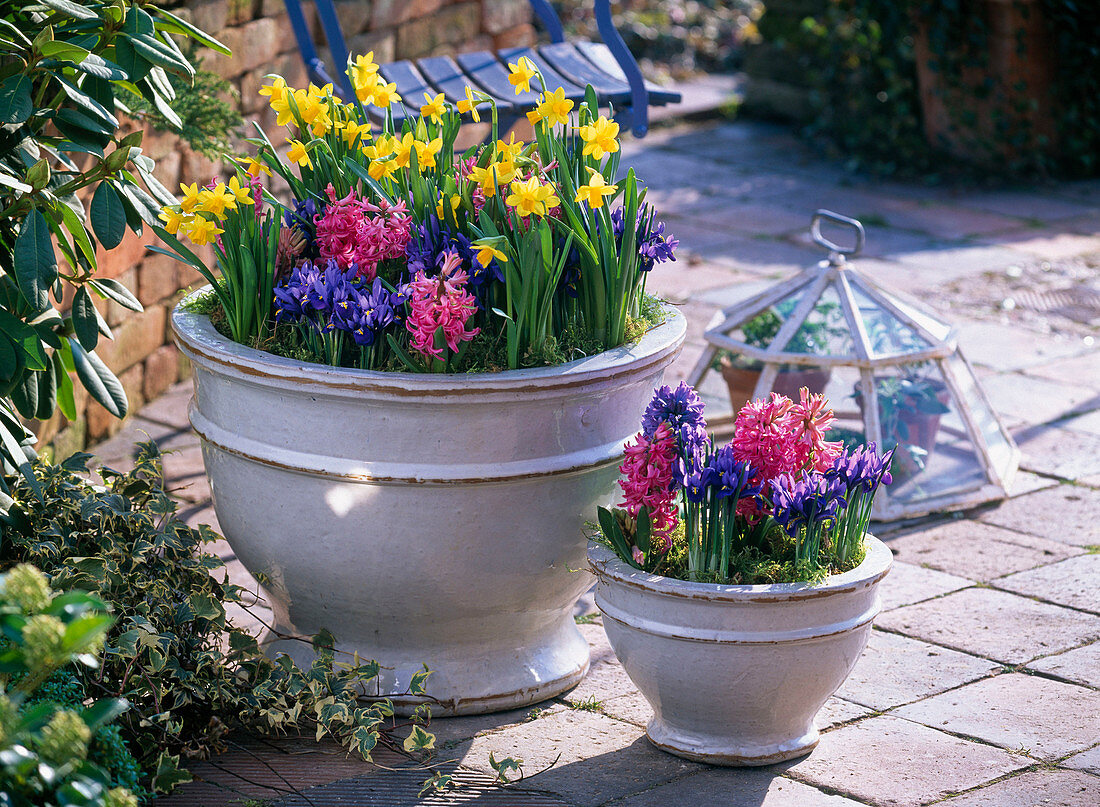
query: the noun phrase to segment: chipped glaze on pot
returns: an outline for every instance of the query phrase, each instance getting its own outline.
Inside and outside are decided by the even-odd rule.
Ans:
[[[659,748],[694,761],[731,766],[766,765],[808,754],[819,741],[815,715],[851,672],[866,643],[874,618],[881,608],[876,588],[891,566],[891,551],[880,541],[870,536],[866,559],[854,570],[827,578],[823,584],[717,585],[681,581],[645,573],[626,565],[607,547],[590,542],[587,557],[597,577],[596,599],[610,643],[628,675],[653,708],[654,715],[647,727],[648,738]]]
[[[664,370],[679,353],[687,327],[678,311],[635,344],[556,367],[463,376],[373,372],[329,367],[282,358],[233,343],[216,332],[208,318],[176,308],[171,322],[180,350],[193,362],[195,390],[189,417],[200,438],[216,514],[223,533],[247,570],[264,578],[279,633],[309,636],[326,627],[337,637],[337,647],[383,664],[376,696],[404,693],[413,674],[425,664],[433,671],[426,684],[435,714],[471,714],[514,708],[550,698],[578,683],[588,669],[588,646],[572,620],[572,605],[592,582],[586,568],[583,523],[611,493],[624,448]],[[307,663],[313,652],[301,641],[279,639],[270,647]],[[398,709],[407,713],[421,700],[396,697]]]

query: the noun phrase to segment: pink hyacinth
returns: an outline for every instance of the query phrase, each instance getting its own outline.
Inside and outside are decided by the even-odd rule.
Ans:
[[[798,475],[802,471],[822,471],[830,467],[842,449],[840,442],[829,442],[823,439],[834,417],[823,395],[809,395],[807,388],[801,388],[799,404],[774,392],[768,398],[749,402],[740,411],[736,420],[734,437],[732,441],[735,460],[749,462],[758,472],[753,481],[757,483],[767,482],[784,474]]]
[[[322,259],[335,259],[340,267],[346,270],[354,266],[358,275],[371,282],[376,277],[378,264],[383,260],[403,256],[410,234],[411,222],[404,201],[392,206],[381,200],[377,206],[357,199],[353,190],[337,201],[334,187],[330,184],[325,190],[330,200],[323,213],[315,216],[317,248]]]
[[[670,533],[678,524],[678,513],[675,503],[675,492],[672,488],[673,468],[676,458],[676,437],[667,423],[661,423],[649,439],[641,432],[625,448],[625,459],[619,469],[624,477],[618,481],[625,498],[620,504],[633,516],[637,515],[643,505],[649,508],[653,537],[662,541],[660,551],[667,552],[671,545]]]
[[[459,349],[459,343],[472,340],[479,332],[478,328],[467,330],[466,323],[477,310],[476,298],[466,289],[468,278],[466,272],[458,268],[462,259],[454,252],[448,252],[438,277],[426,277],[422,270],[406,287],[409,311],[405,326],[412,336],[410,345],[423,356],[443,361],[445,357],[441,348],[435,345],[435,334],[441,330],[446,344],[452,353]]]

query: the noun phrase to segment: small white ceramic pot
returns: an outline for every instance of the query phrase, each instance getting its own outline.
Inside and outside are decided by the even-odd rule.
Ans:
[[[854,570],[827,578],[823,584],[719,585],[681,581],[639,571],[620,561],[611,549],[590,542],[587,557],[597,577],[596,599],[608,638],[629,677],[652,706],[654,713],[646,735],[657,747],[688,759],[718,765],[744,766],[767,765],[803,755],[814,749],[820,737],[813,719],[828,698],[838,689],[859,659],[880,606],[876,588],[891,566],[891,551],[880,541],[869,536],[865,560]]]
[[[246,568],[263,579],[279,633],[308,637],[325,627],[337,637],[337,648],[383,665],[373,696],[391,697],[405,714],[425,698],[399,698],[423,664],[433,671],[426,688],[434,714],[470,714],[515,708],[555,696],[578,682],[588,669],[588,645],[573,623],[572,606],[592,582],[585,568],[584,521],[612,492],[625,441],[631,437],[655,386],[682,347],[687,324],[677,311],[634,344],[555,367],[468,375],[390,373],[343,369],[282,358],[236,344],[217,333],[206,317],[177,308],[171,318],[177,344],[194,366],[195,393],[189,418],[200,438],[216,514],[223,533]],[[308,664],[313,655],[308,643],[281,639],[270,646]]]

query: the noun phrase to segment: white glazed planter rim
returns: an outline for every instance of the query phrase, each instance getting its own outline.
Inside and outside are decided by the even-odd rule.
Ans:
[[[429,394],[470,394],[471,400],[502,393],[512,395],[525,389],[516,385],[526,382],[540,389],[577,385],[589,380],[614,378],[616,374],[636,373],[638,363],[650,364],[680,350],[681,342],[656,333],[667,325],[678,325],[677,330],[686,331],[686,319],[673,305],[666,304],[667,316],[663,322],[648,331],[637,341],[558,365],[493,372],[437,374],[367,370],[339,367],[287,358],[238,343],[219,333],[206,315],[184,309],[185,305],[212,288],[208,284],[183,297],[172,313],[172,327],[177,339],[203,358],[236,370],[240,361],[250,366],[249,375],[257,379],[273,379],[323,387],[328,394],[391,393],[402,397]],[[226,362],[216,353],[224,353],[236,361]]]
[[[888,573],[893,555],[883,542],[867,532],[866,537],[870,544],[863,560],[858,566],[841,574],[828,576],[824,583],[816,585],[805,583],[765,584],[719,584],[689,581],[649,573],[636,569],[620,559],[612,549],[601,543],[590,541],[588,549],[589,562],[597,574],[603,575],[625,586],[638,588],[654,594],[673,598],[704,599],[713,602],[793,602],[817,599],[825,595],[855,590],[878,582]]]

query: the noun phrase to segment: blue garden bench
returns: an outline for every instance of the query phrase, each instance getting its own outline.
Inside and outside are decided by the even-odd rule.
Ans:
[[[648,129],[648,107],[679,102],[681,95],[644,81],[637,63],[612,23],[610,0],[595,0],[595,15],[602,42],[566,42],[561,22],[548,0],[528,0],[551,38],[551,44],[534,47],[515,47],[492,53],[486,51],[399,61],[383,65],[379,70],[385,79],[396,84],[398,93],[409,103],[409,114],[415,115],[424,92],[434,96],[441,92],[453,104],[463,99],[467,85],[483,91],[495,99],[503,131],[536,105],[539,93],[531,91],[516,95],[508,79],[507,63],[526,57],[539,68],[549,88],[564,87],[566,97],[576,102],[582,101],[587,84],[594,88],[601,107],[612,105],[621,128],[631,130],[636,137],[643,137]],[[284,0],[298,45],[312,82],[321,85],[332,83],[345,101],[355,97],[347,75],[340,69],[335,82],[317,53],[299,0]],[[348,50],[332,0],[314,0],[328,48],[335,65],[347,65]],[[400,126],[406,111],[394,109],[395,125]]]

